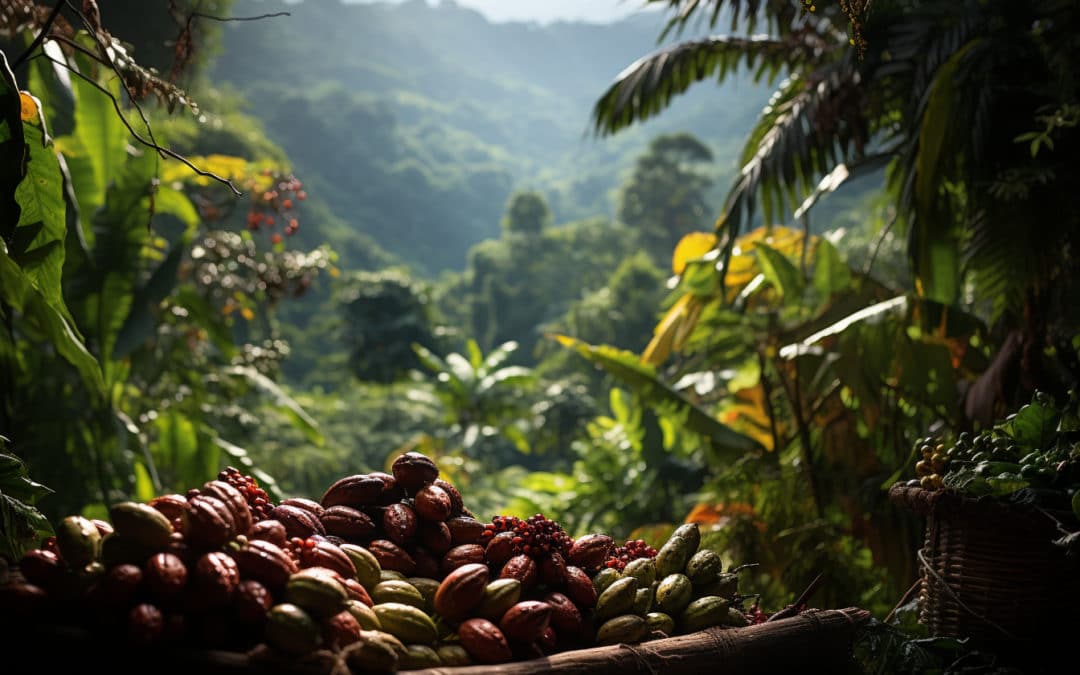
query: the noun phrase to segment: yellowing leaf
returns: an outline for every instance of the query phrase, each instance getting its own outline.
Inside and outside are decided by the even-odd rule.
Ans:
[[[31,121],[38,116],[38,106],[37,102],[32,95],[24,91],[19,91],[20,103],[20,117],[22,121]]]
[[[642,362],[654,365],[664,362],[672,351],[676,335],[694,299],[693,294],[686,294],[679,298],[661,320],[654,330],[654,335],[643,352],[641,358]]]
[[[678,243],[674,250],[672,260],[672,269],[675,275],[681,274],[685,270],[687,263],[700,258],[715,248],[717,241],[716,234],[704,232],[694,232],[684,236]]]
[[[241,309],[241,315],[245,320],[250,321],[254,319],[254,312],[249,308],[245,307]]]
[[[249,163],[245,158],[216,154],[211,155],[190,157],[192,164],[207,172],[213,173],[223,178],[231,180],[246,177],[250,171]],[[164,165],[161,178],[163,182],[169,182],[191,180],[198,184],[209,184],[210,179],[196,174],[192,169],[181,163],[168,162]]]

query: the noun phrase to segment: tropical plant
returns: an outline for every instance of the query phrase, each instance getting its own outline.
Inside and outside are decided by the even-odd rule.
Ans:
[[[28,91],[21,91],[0,50],[0,115],[6,135],[0,148],[0,200],[5,204],[0,221],[0,312],[5,320],[0,336],[0,362],[4,380],[0,400],[0,424],[32,471],[57,490],[47,509],[51,514],[101,513],[101,506],[131,495],[145,500],[162,491],[181,489],[211,478],[228,462],[255,471],[246,452],[236,444],[270,405],[321,442],[309,416],[271,379],[285,346],[275,341],[269,314],[278,300],[301,291],[332,258],[329,252],[258,251],[249,234],[203,230],[204,220],[184,189],[197,187],[203,178],[227,179],[189,161],[159,142],[139,99],[155,93],[167,102],[190,102],[180,90],[133,63],[117,41],[90,16],[76,12],[84,30],[56,22],[57,12],[29,13],[30,23],[10,25],[4,13],[0,33],[27,37],[21,55]],[[235,173],[256,174],[244,161],[208,158]],[[250,329],[259,311],[266,332]],[[261,172],[243,184],[275,179]],[[268,489],[275,490],[272,478],[256,471]],[[50,128],[68,131],[54,141]],[[184,164],[175,171],[165,159]],[[143,89],[131,89],[141,76]]]
[[[453,444],[467,454],[479,458],[484,441],[500,435],[512,442],[519,451],[527,453],[529,446],[522,424],[529,417],[527,403],[522,391],[523,385],[531,384],[535,379],[531,369],[522,366],[504,365],[518,346],[513,342],[504,343],[484,355],[476,341],[469,338],[466,342],[467,356],[454,351],[442,357],[419,344],[412,345],[422,364],[434,377],[433,396],[443,405],[445,427],[440,436],[455,439]],[[484,456],[485,461],[498,463],[495,457]]]
[[[905,226],[917,294],[948,305],[975,296],[985,317],[996,319],[1011,310],[1011,327],[1021,326],[1020,309],[1037,318],[1065,312],[1074,327],[1076,317],[1051,289],[1076,278],[1075,235],[1080,229],[1065,186],[1077,182],[1077,168],[1066,158],[1079,137],[1076,128],[1077,83],[1070,73],[1080,57],[1076,36],[1080,12],[1073,4],[1051,0],[1026,3],[1006,1],[844,3],[764,2],[736,0],[651,0],[673,11],[664,32],[680,30],[698,18],[712,27],[729,18],[732,34],[684,41],[644,57],[623,71],[595,105],[594,118],[599,133],[611,133],[659,113],[695,82],[716,78],[722,81],[743,66],[772,83],[784,76],[745,144],[737,180],[729,192],[717,225],[717,246],[725,263],[732,257],[737,236],[751,227],[759,204],[767,224],[786,212],[805,215],[808,205],[844,179],[888,164],[890,189],[898,222]],[[1067,328],[1053,332],[1053,344],[1072,354]],[[1029,341],[1037,340],[1039,325],[1023,327]],[[860,47],[851,49],[853,11]]]
[[[711,210],[707,200],[707,193],[712,183],[708,170],[713,158],[712,151],[698,139],[687,133],[660,135],[651,141],[647,149],[637,160],[632,174],[621,190],[617,213],[620,220],[634,230],[642,248],[651,254],[659,264],[666,263],[669,253],[683,236],[699,229],[701,223],[708,220]]]
[[[368,273],[362,272],[354,274],[338,290],[336,295],[342,318],[339,329],[340,336],[348,351],[348,363],[353,374],[360,380],[384,383],[390,383],[421,365],[411,345],[418,344],[428,349],[437,349],[439,341],[436,336],[434,321],[429,292],[405,272],[393,270]]]

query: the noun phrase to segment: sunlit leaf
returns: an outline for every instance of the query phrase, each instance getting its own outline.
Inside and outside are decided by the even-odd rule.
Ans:
[[[694,232],[684,236],[675,247],[672,258],[672,269],[674,274],[678,275],[683,273],[689,261],[699,259],[716,247],[717,239],[715,233]]]
[[[828,300],[832,295],[849,289],[852,282],[851,268],[844,262],[833,244],[826,239],[820,239],[815,247],[814,287],[824,300]]]
[[[680,420],[684,427],[709,439],[715,451],[724,458],[731,459],[744,452],[761,450],[760,444],[748,437],[738,433],[721,423],[709,413],[691,402],[660,379],[652,366],[643,363],[634,353],[603,345],[593,346],[566,335],[554,335],[554,339],[562,345],[575,351],[591,362],[599,366],[642,396],[643,400],[660,414]]]
[[[766,279],[777,291],[786,303],[795,304],[801,299],[804,285],[802,277],[799,271],[782,253],[763,242],[756,242],[755,247],[758,256],[758,260]]]
[[[34,287],[14,262],[8,256],[4,246],[0,243],[0,298],[23,314],[23,318],[48,337],[60,355],[77,369],[93,395],[104,395],[104,381],[99,363],[89,352],[75,329],[46,299],[43,294]]]
[[[234,366],[226,369],[226,373],[244,378],[251,383],[262,393],[270,399],[272,405],[289,418],[311,443],[320,446],[325,445],[325,439],[319,430],[318,423],[290,396],[275,382],[250,366]]]

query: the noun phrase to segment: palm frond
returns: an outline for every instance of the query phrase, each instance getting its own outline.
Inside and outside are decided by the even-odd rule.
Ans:
[[[727,197],[721,221],[730,246],[743,227],[751,222],[759,200],[768,222],[776,213],[795,210],[821,177],[826,175],[842,162],[860,159],[871,132],[870,117],[860,99],[860,76],[848,58],[826,66],[807,76],[794,75],[783,83],[763,111],[743,150],[740,175]]]
[[[716,27],[724,17],[728,18],[731,32],[753,33],[761,23],[765,23],[768,30],[777,34],[796,28],[813,16],[804,10],[801,2],[794,0],[646,0],[647,5],[666,5],[671,14],[659,38],[661,41],[670,34],[680,35],[689,25],[706,25],[711,29]]]
[[[713,77],[721,82],[742,64],[757,69],[756,76],[772,82],[785,69],[794,70],[814,57],[823,48],[816,39],[808,35],[778,39],[763,35],[749,37],[715,36],[683,42],[657,51],[638,60],[622,71],[594,106],[592,116],[597,134],[604,135],[611,134],[634,123],[653,117],[669,106],[674,97],[686,91],[693,84]]]

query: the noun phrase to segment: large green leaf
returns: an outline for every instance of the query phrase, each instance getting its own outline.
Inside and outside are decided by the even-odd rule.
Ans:
[[[21,106],[18,88],[4,53],[0,49],[0,238],[8,240],[20,218],[20,207],[15,197],[16,188],[22,180],[25,173],[25,159],[26,147],[20,115]]]
[[[816,249],[813,282],[815,288],[822,297],[822,301],[828,301],[833,294],[839,293],[847,290],[851,287],[852,279],[851,269],[841,257],[835,246],[826,239],[822,238],[818,242]]]
[[[128,134],[111,101],[105,93],[81,78],[72,78],[72,85],[75,98],[75,127],[71,137],[64,139],[67,159],[79,204],[80,211],[84,218],[91,220],[97,210],[105,203],[108,184],[119,175],[125,163]],[[119,81],[113,76],[100,84],[118,99],[121,95]]]
[[[104,395],[104,382],[98,362],[87,350],[75,328],[45,297],[7,254],[6,248],[0,243],[0,299],[22,313],[24,319],[49,338],[59,354],[77,369],[93,395]]]
[[[157,327],[154,311],[167,296],[176,288],[180,263],[186,248],[186,242],[182,241],[173,245],[168,255],[155,270],[146,283],[137,290],[131,304],[131,311],[127,316],[116,338],[111,357],[115,359],[124,358],[154,335]]]
[[[555,339],[564,346],[572,349],[591,362],[600,367],[641,395],[644,401],[662,415],[676,419],[687,429],[695,432],[709,439],[713,447],[724,459],[734,460],[742,453],[759,451],[763,449],[756,441],[733,430],[693,403],[660,379],[652,366],[642,363],[637,355],[631,352],[604,345],[594,346],[568,336],[556,335]]]
[[[273,405],[281,412],[287,416],[298,429],[302,431],[311,443],[320,446],[325,445],[325,439],[319,430],[317,422],[290,396],[275,382],[250,366],[234,366],[226,369],[226,373],[243,378],[255,386],[258,390],[271,399]]]
[[[813,44],[799,36],[790,36],[786,39],[778,39],[768,36],[739,37],[735,36],[712,36],[683,42],[664,48],[636,61],[616,76],[615,80],[596,103],[592,115],[597,133],[611,134],[634,123],[654,117],[669,106],[674,97],[684,92],[694,83],[709,79],[722,81],[744,64],[752,68],[759,64],[758,77],[767,74],[770,82],[785,68],[794,67],[807,61],[813,53]]]
[[[12,246],[9,253],[52,306],[70,322],[74,323],[63,299],[61,282],[64,259],[63,243],[67,232],[63,179],[58,161],[51,148],[51,141],[39,117],[37,123],[23,122],[23,129],[28,151],[25,177],[16,189],[15,196],[21,208],[21,214],[12,241],[29,242],[19,250]],[[17,236],[25,227],[34,233],[33,238]]]
[[[801,298],[804,285],[802,277],[798,269],[779,251],[761,242],[756,242],[754,249],[756,251],[759,264],[766,279],[776,290],[786,304],[797,304]]]

